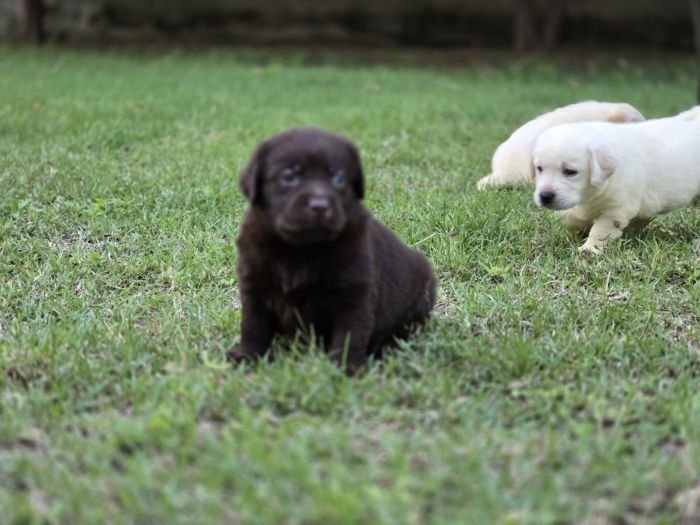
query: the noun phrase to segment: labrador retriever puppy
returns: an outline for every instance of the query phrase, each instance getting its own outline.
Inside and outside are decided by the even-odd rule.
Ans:
[[[691,108],[678,114],[673,118],[679,118],[683,120],[694,121],[700,120],[700,105]]]
[[[490,186],[517,186],[531,182],[530,170],[532,145],[539,134],[546,129],[562,123],[589,121],[628,122],[644,121],[643,115],[632,106],[626,103],[616,103],[592,101],[585,101],[561,107],[539,116],[521,126],[504,142],[496,150],[492,159],[492,173],[480,179],[477,184],[478,190],[483,190]]]
[[[363,170],[357,148],[345,137],[315,128],[305,127],[291,129],[267,139],[258,146],[240,177],[240,188],[250,203],[237,241],[238,253],[237,269],[242,306],[241,341],[227,353],[232,361],[251,360],[263,355],[277,333],[294,333],[297,329],[313,332],[323,343],[332,359],[351,372],[364,364],[369,355],[377,355],[396,338],[404,338],[426,321],[435,301],[436,281],[430,264],[423,254],[406,246],[388,229],[372,217],[362,203],[364,192]]]
[[[564,224],[581,230],[590,230],[587,240],[579,251],[599,253],[609,241],[619,238],[631,223],[645,223],[655,216],[689,204],[700,194],[700,120],[671,117],[626,124],[615,124],[596,122],[563,124],[550,128],[538,136],[533,149],[533,173],[536,183],[534,199],[538,206],[561,211]]]

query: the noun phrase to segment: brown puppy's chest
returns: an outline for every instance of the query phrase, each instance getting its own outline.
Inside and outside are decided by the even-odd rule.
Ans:
[[[242,291],[260,298],[274,317],[278,329],[289,334],[299,328],[306,332],[312,325],[317,335],[327,337],[332,330],[334,315],[343,304],[359,295],[370,294],[375,277],[368,234],[366,227],[367,217],[361,213],[334,242],[304,246],[297,246],[285,242],[262,223],[254,212],[250,212],[247,216],[237,241],[239,252],[238,268]]]
[[[306,330],[310,325],[314,325],[316,329],[320,329],[319,324],[327,325],[327,321],[322,316],[322,306],[325,294],[325,287],[321,285],[323,281],[319,264],[310,264],[294,266],[277,261],[271,264],[272,281],[269,290],[268,306],[275,315],[282,331],[290,333],[299,328]]]
[[[362,271],[362,260],[345,261],[341,264],[329,253],[306,257],[304,261],[284,260],[276,260],[270,264],[270,278],[268,290],[267,305],[275,316],[282,332],[291,333],[298,329],[307,332],[312,328],[316,335],[327,339],[333,327],[333,315],[337,305],[347,296],[348,290],[370,289],[371,277],[369,273]]]

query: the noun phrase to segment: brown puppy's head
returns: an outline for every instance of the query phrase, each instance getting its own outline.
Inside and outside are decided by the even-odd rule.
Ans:
[[[364,196],[364,180],[359,154],[353,144],[344,137],[315,128],[304,127],[290,129],[266,140],[257,147],[248,165],[241,174],[240,183],[241,190],[255,208],[264,214],[275,233],[285,241],[293,244],[302,245],[332,241],[340,235],[359,210],[357,203]]]

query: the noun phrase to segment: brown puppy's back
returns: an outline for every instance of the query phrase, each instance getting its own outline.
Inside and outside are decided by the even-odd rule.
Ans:
[[[412,329],[424,323],[434,305],[436,293],[436,281],[430,264],[423,254],[407,246],[399,240],[393,232],[375,219],[371,219],[368,224],[368,231],[372,244],[374,263],[378,277],[377,287],[378,293],[375,317],[375,328],[370,346],[372,353],[378,353],[383,345],[391,344],[394,337],[402,339],[407,337]]]

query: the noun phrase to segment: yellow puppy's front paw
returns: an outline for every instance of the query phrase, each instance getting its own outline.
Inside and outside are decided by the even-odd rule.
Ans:
[[[479,180],[477,183],[477,189],[481,191],[485,190],[487,187],[494,186],[497,184],[494,180],[493,175],[487,175]]]
[[[602,253],[602,247],[587,243],[578,248],[578,250],[581,255],[598,255]]]

